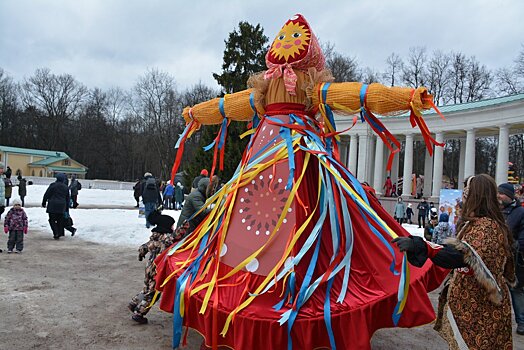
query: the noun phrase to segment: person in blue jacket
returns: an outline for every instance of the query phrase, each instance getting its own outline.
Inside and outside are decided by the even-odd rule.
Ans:
[[[170,181],[168,181],[168,182],[164,189],[163,196],[163,205],[165,209],[173,209],[173,204],[174,188]]]

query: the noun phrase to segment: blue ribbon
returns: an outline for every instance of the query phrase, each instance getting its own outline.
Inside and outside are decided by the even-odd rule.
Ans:
[[[288,155],[289,173],[288,180],[285,189],[287,190],[291,190],[293,183],[295,167],[295,163],[293,147],[291,135],[291,130],[285,126],[281,126],[280,129],[279,134],[286,143]]]
[[[361,121],[364,122],[366,120],[364,116],[366,115],[367,117],[365,106],[364,99],[365,101],[365,96],[368,86],[367,84],[362,84],[360,91],[360,96],[361,113],[360,111]]]
[[[253,91],[250,95],[249,99],[250,105],[254,113],[253,118],[252,116],[253,122],[252,120],[253,125],[253,129],[254,129],[259,125],[260,119],[258,116],[257,111],[255,106],[254,97],[254,93]]]
[[[222,97],[219,101],[219,111],[224,119],[225,118],[226,118],[224,107],[224,103],[225,97]]]
[[[332,327],[331,320],[331,310],[330,295],[334,279],[335,278],[331,278],[333,279],[328,280],[325,300],[324,303],[324,319],[326,326],[331,347],[332,350],[336,350],[336,346],[334,334]]]
[[[224,146],[226,134],[227,132],[227,126],[228,122],[227,118],[224,118],[222,124],[220,131],[220,136],[218,145],[218,149],[222,149],[223,145]]]
[[[180,147],[180,144],[184,136],[188,133],[190,128],[192,124],[193,123],[188,123],[190,124],[187,124],[183,132],[179,136],[179,138],[176,143],[174,148],[177,149]]]
[[[363,84],[360,90],[360,99],[361,111],[360,113],[362,122],[367,121],[371,124],[373,128],[377,133],[381,133],[385,131],[385,128],[379,125],[374,119],[370,117],[364,103],[366,92],[368,88],[368,84]]]

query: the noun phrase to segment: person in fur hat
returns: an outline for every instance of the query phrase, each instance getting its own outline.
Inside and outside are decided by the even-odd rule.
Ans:
[[[139,252],[138,258],[141,262],[149,252],[149,256],[145,270],[145,277],[143,290],[132,298],[128,305],[129,310],[133,313],[132,319],[137,323],[144,324],[148,322],[145,316],[149,311],[154,302],[153,301],[155,294],[155,284],[156,268],[154,261],[157,256],[176,241],[175,237],[173,234],[173,227],[176,221],[170,216],[166,215],[162,215],[159,208],[150,213],[147,219],[152,225],[156,225],[151,231],[152,233],[148,242],[142,244],[138,250]]]
[[[400,237],[393,240],[401,251],[406,252],[409,262],[421,268],[428,258],[441,267],[454,269],[448,284],[444,288],[439,299],[438,317],[434,327],[448,343],[451,349],[512,349],[511,307],[508,284],[515,284],[515,272],[512,248],[513,240],[498,205],[496,182],[488,175],[483,174],[469,177],[466,181],[463,193],[463,208],[456,238],[449,238],[441,245],[426,242],[420,237]]]

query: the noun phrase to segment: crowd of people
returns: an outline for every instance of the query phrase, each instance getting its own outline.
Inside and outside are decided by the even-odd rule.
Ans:
[[[441,213],[436,224],[436,210],[431,213],[430,226],[431,238],[425,234],[426,241],[420,237],[400,237],[393,240],[401,251],[407,252],[408,259],[411,264],[421,267],[428,258],[436,265],[452,270],[439,299],[437,320],[434,327],[449,344],[451,349],[512,349],[511,303],[513,307],[517,326],[516,333],[524,336],[524,207],[512,184],[504,183],[497,186],[494,180],[488,175],[482,174],[470,177],[465,181],[456,237],[447,234],[452,231],[448,222],[449,216],[445,213]]]
[[[8,167],[6,168],[3,162],[0,162],[0,217],[7,206],[9,206],[12,195],[13,187],[17,186],[19,198],[12,200],[12,208],[9,210],[4,219],[4,233],[8,234],[7,253],[22,253],[24,236],[28,231],[28,220],[27,215],[24,210],[28,181],[20,175],[17,176],[18,183],[15,185],[11,180],[12,170]],[[54,239],[57,240],[64,235],[64,230],[70,231],[72,236],[76,234],[76,229],[73,225],[73,221],[69,213],[69,208],[76,208],[78,204],[77,200],[78,192],[81,188],[81,184],[73,174],[69,186],[67,176],[61,172],[55,175],[56,181],[50,184],[45,193],[42,200],[42,207],[45,207],[49,217],[49,223],[52,230]]]
[[[452,349],[470,348],[489,349],[512,349],[511,307],[513,307],[518,335],[524,335],[524,205],[521,188],[508,183],[497,185],[490,176],[483,174],[469,177],[465,182],[457,224],[449,223],[449,214],[438,210],[424,198],[417,204],[417,222],[420,228],[424,228],[424,237],[398,237],[392,241],[401,251],[406,252],[410,263],[420,267],[429,259],[436,265],[452,270],[439,299],[438,313],[435,328],[449,344]],[[218,176],[209,179],[207,171],[203,170],[194,180],[192,190],[186,196],[180,181],[176,185],[159,183],[148,171],[134,187],[134,195],[138,206],[141,198],[145,206],[146,227],[153,227],[150,240],[139,247],[138,259],[142,261],[148,254],[143,289],[132,298],[128,305],[133,320],[141,324],[147,323],[146,315],[156,300],[154,259],[166,249],[196,228],[211,209],[205,207],[206,200],[220,188]],[[78,207],[78,191],[82,189],[80,182],[74,176],[69,183],[65,174],[57,173],[55,182],[49,185],[42,200],[42,206],[46,208],[54,239],[64,236],[64,229],[75,233],[69,209]],[[24,237],[28,231],[28,219],[23,207],[27,181],[18,175],[19,198],[12,200],[12,207],[4,217],[4,232],[8,235],[7,252],[22,253],[24,245]],[[0,216],[9,204],[13,185],[2,162],[0,162]],[[399,224],[412,223],[415,213],[411,203],[406,204],[400,196],[395,206],[394,215]],[[163,209],[182,210],[177,223],[171,216],[161,214]]]

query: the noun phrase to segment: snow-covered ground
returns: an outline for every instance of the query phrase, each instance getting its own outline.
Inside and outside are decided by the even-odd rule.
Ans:
[[[145,228],[145,218],[138,218],[138,209],[81,209],[82,204],[91,206],[104,205],[126,206],[131,207],[135,205],[132,191],[116,190],[83,189],[79,193],[78,200],[80,207],[76,209],[71,209],[70,213],[74,221],[74,225],[78,230],[74,238],[98,243],[135,247],[147,241],[150,235],[150,229]],[[43,195],[48,186],[34,185],[28,187],[28,194],[25,199],[26,205],[38,207],[24,208],[29,218],[29,236],[32,228],[50,232],[48,236],[52,237],[45,208],[40,207]],[[423,231],[415,225],[403,225],[413,235],[423,236]],[[164,214],[169,215],[177,220],[181,211],[164,210]],[[17,197],[17,188],[14,188],[11,201]],[[71,239],[67,230],[66,232],[67,239]],[[30,240],[30,236],[26,238]]]

